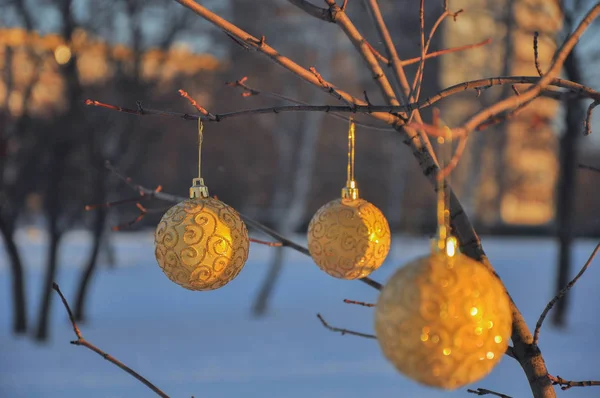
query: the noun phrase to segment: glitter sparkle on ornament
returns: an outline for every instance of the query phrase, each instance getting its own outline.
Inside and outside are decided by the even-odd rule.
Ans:
[[[385,356],[402,374],[425,385],[446,389],[455,389],[485,377],[500,360],[505,352],[511,335],[512,321],[509,299],[500,281],[482,264],[460,253],[450,256],[446,253],[440,252],[413,261],[396,272],[385,285],[377,302],[375,316],[375,328],[377,339]]]

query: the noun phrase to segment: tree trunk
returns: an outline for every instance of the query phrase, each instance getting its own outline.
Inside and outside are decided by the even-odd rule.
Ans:
[[[76,300],[74,308],[74,316],[77,321],[85,321],[85,305],[87,301],[88,293],[91,279],[95,272],[99,253],[105,237],[104,230],[106,219],[106,211],[103,207],[99,209],[95,210],[93,230],[93,242],[91,251],[84,270],[80,279],[77,291]]]
[[[27,326],[27,314],[25,290],[23,268],[19,252],[14,240],[14,228],[8,225],[2,217],[0,217],[0,232],[2,233],[10,263],[12,276],[13,310],[13,332],[16,334],[22,334],[26,332]]]
[[[565,131],[560,141],[560,174],[557,196],[557,235],[559,243],[558,269],[555,288],[557,292],[566,286],[569,281],[571,269],[571,251],[575,222],[576,173],[577,167],[577,148],[578,138],[582,133],[582,122],[585,118],[584,110],[581,101],[576,98],[567,102],[567,106],[565,118]],[[579,83],[582,79],[574,52],[571,52],[563,65],[568,79]],[[553,314],[552,323],[557,326],[564,326],[569,297],[568,292],[562,299],[557,302]]]
[[[263,283],[255,300],[252,310],[252,314],[257,317],[259,317],[265,314],[268,308],[269,299],[274,289],[283,265],[285,256],[284,253],[285,248],[273,248],[275,252],[270,265],[268,273]]]
[[[38,322],[35,335],[35,339],[39,341],[45,341],[48,337],[48,326],[50,317],[52,292],[52,286],[56,274],[58,258],[58,249],[62,233],[58,230],[56,217],[50,217],[49,223],[50,237],[48,248],[47,264],[40,306],[38,312]]]

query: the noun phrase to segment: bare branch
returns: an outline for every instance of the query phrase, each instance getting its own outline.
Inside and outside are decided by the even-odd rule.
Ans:
[[[590,256],[584,265],[576,276],[549,302],[538,319],[534,333],[533,344],[538,344],[540,332],[541,328],[546,317],[548,313],[553,307],[575,284],[588,268],[600,248],[600,242],[595,248]]]
[[[368,307],[375,307],[376,305],[376,304],[357,301],[346,299],[343,300],[344,303],[358,305]]]
[[[591,134],[592,132],[591,122],[594,108],[598,106],[600,102],[599,100],[594,100],[589,106],[586,114],[586,118],[584,122],[585,129],[584,134],[586,136]]]
[[[579,164],[578,167],[578,168],[585,169],[593,171],[600,173],[600,168],[583,164]]]
[[[555,54],[552,64],[548,71],[536,84],[529,88],[519,96],[510,97],[495,104],[479,112],[473,116],[459,128],[465,132],[469,133],[486,120],[494,116],[503,112],[517,107],[524,102],[530,101],[540,95],[541,93],[559,73],[566,58],[578,41],[581,36],[594,19],[600,14],[600,3],[597,3],[585,16],[571,35],[567,39]]]
[[[304,11],[308,14],[318,19],[328,22],[332,22],[330,14],[328,9],[322,8],[314,5],[306,0],[289,0],[287,1],[296,6]]]
[[[170,397],[145,378],[112,356],[101,350],[94,345],[83,338],[82,334],[75,321],[72,312],[68,303],[61,291],[57,283],[54,282],[52,288],[58,293],[67,312],[73,328],[73,330],[78,340],[71,341],[71,344],[78,346],[82,346],[96,353],[108,361],[112,363],[135,378],[146,386],[159,396],[163,398],[168,398]]]
[[[349,38],[351,42],[367,64],[372,74],[373,78],[376,82],[389,105],[400,105],[390,83],[386,76],[377,59],[374,55],[366,41],[359,32],[347,15],[340,8],[334,0],[325,0],[329,7],[335,23],[339,25]]]
[[[239,87],[244,90],[241,96],[247,97],[251,96],[264,95],[273,98],[301,105],[309,105],[308,103],[291,98],[275,92],[259,90],[246,84],[247,78],[245,75],[244,77],[234,82],[227,82],[226,85],[230,87]],[[381,131],[396,131],[392,128],[380,127],[369,123],[361,122],[354,120],[356,125],[369,129]],[[328,115],[340,120],[349,121],[348,117],[332,112],[327,112]],[[365,98],[367,102],[367,107],[373,105]]]
[[[271,247],[281,247],[283,243],[279,242],[272,242],[264,241],[252,238],[249,238],[250,242],[257,243],[263,245],[265,245]]]
[[[321,88],[328,93],[333,94],[328,88],[324,88],[315,75],[290,59],[282,55],[266,43],[260,44],[261,40],[256,38],[212,12],[203,6],[192,0],[174,0],[188,8],[209,22],[218,27],[231,36],[244,43],[250,48],[254,49],[267,56],[272,60],[290,71],[309,83]],[[393,124],[398,122],[398,118],[393,115],[388,113],[374,112],[372,116],[389,124]],[[346,102],[359,105],[367,105],[363,101],[345,92],[338,89],[336,91]],[[328,87],[334,87],[329,82]]]
[[[213,115],[214,120],[206,116],[144,108],[138,105],[138,111],[89,99],[85,101],[85,105],[100,107],[111,110],[141,116],[151,115],[178,118],[186,120],[196,120],[201,119],[208,122],[219,122],[229,118],[260,114],[290,112],[363,113],[367,114],[380,113],[395,113],[411,111],[417,109],[423,109],[431,106],[442,99],[461,93],[470,89],[487,88],[500,85],[511,84],[535,84],[542,78],[533,76],[501,76],[474,80],[457,84],[447,88],[422,101],[405,105],[372,105],[363,100],[363,105],[356,104],[352,106],[318,105],[277,106],[273,107],[252,109]],[[549,85],[564,88],[581,98],[589,98],[595,100],[600,100],[600,93],[584,85],[564,79],[554,78]],[[389,129],[379,128],[365,123],[366,127],[380,130],[389,131]],[[463,134],[455,129],[453,135]]]
[[[329,325],[320,314],[317,314],[317,318],[320,320],[324,327],[328,329],[333,332],[337,332],[341,333],[342,336],[347,334],[365,338],[376,339],[375,335],[352,331],[351,330],[334,327]]]
[[[489,38],[477,43],[466,45],[453,47],[425,54],[425,60],[429,59],[439,57],[439,56],[484,46],[491,43],[493,39]],[[392,66],[392,62],[387,58],[385,57],[368,43],[367,43],[373,52],[376,57],[383,63],[389,66]],[[399,62],[400,66],[406,66],[421,62],[421,57],[416,57],[414,58],[407,59]]]
[[[467,392],[470,393],[481,396],[488,395],[496,396],[502,398],[511,398],[513,397],[500,393],[488,389],[480,388],[475,389],[477,390],[468,389]]]
[[[539,76],[543,76],[543,73],[540,66],[539,61],[538,44],[539,32],[535,31],[533,36],[533,40],[534,60],[535,66]]]
[[[566,380],[557,375],[557,376],[548,375],[548,377],[552,382],[553,385],[559,385],[562,390],[567,390],[573,387],[581,387],[596,386],[600,386],[600,381],[572,381]]]
[[[180,95],[189,101],[191,105],[195,107],[199,112],[210,120],[214,120],[213,121],[217,120],[216,116],[209,112],[204,108],[197,103],[196,100],[191,97],[187,92],[182,89],[179,89],[178,91]]]

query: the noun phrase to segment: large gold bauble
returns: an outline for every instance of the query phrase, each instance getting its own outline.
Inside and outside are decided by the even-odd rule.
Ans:
[[[155,253],[158,263],[169,279],[187,289],[194,290],[212,290],[224,286],[238,275],[247,260],[249,249],[249,241],[247,228],[236,211],[219,200],[208,197],[208,198],[189,199],[179,203],[168,210],[163,216],[155,232]]]
[[[332,276],[343,279],[355,279],[365,277],[382,265],[390,249],[390,231],[388,223],[385,217],[378,208],[365,200],[344,198],[331,201],[319,209],[313,217],[308,227],[308,248],[313,259],[320,268]]]
[[[389,280],[382,290],[376,306],[375,319],[376,335],[384,355],[401,373],[425,385],[446,389],[455,389],[485,377],[500,360],[505,352],[511,335],[512,321],[509,299],[500,281],[480,263],[458,252],[453,258],[440,253],[418,259],[398,270]]]

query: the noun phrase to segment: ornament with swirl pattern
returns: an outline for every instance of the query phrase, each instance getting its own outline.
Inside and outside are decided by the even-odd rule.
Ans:
[[[155,253],[157,261],[166,276],[172,281],[187,289],[204,291],[217,289],[232,281],[240,272],[247,260],[249,249],[249,240],[247,228],[237,212],[233,208],[218,200],[209,197],[208,190],[201,177],[201,158],[202,124],[199,119],[199,159],[198,163],[199,177],[193,180],[193,185],[190,189],[190,198],[173,206],[163,216],[155,232]]]
[[[355,125],[351,119],[348,137],[348,167],[346,187],[342,188],[342,198],[331,201],[319,209],[313,217],[308,227],[308,246],[311,257],[322,270],[334,277],[348,280],[366,277],[383,263],[390,249],[391,234],[387,220],[380,210],[372,204],[358,197],[358,190],[354,177],[354,159]]]
[[[378,299],[375,312],[375,326],[376,336],[384,356],[404,375],[423,384],[444,389],[455,389],[476,381],[487,375],[500,360],[506,351],[512,328],[512,315],[509,298],[500,280],[481,263],[470,258],[458,251],[458,240],[450,234],[450,220],[442,174],[438,172],[438,234],[432,245],[432,254],[416,260],[396,271],[384,286]],[[440,136],[439,143],[444,142]]]

